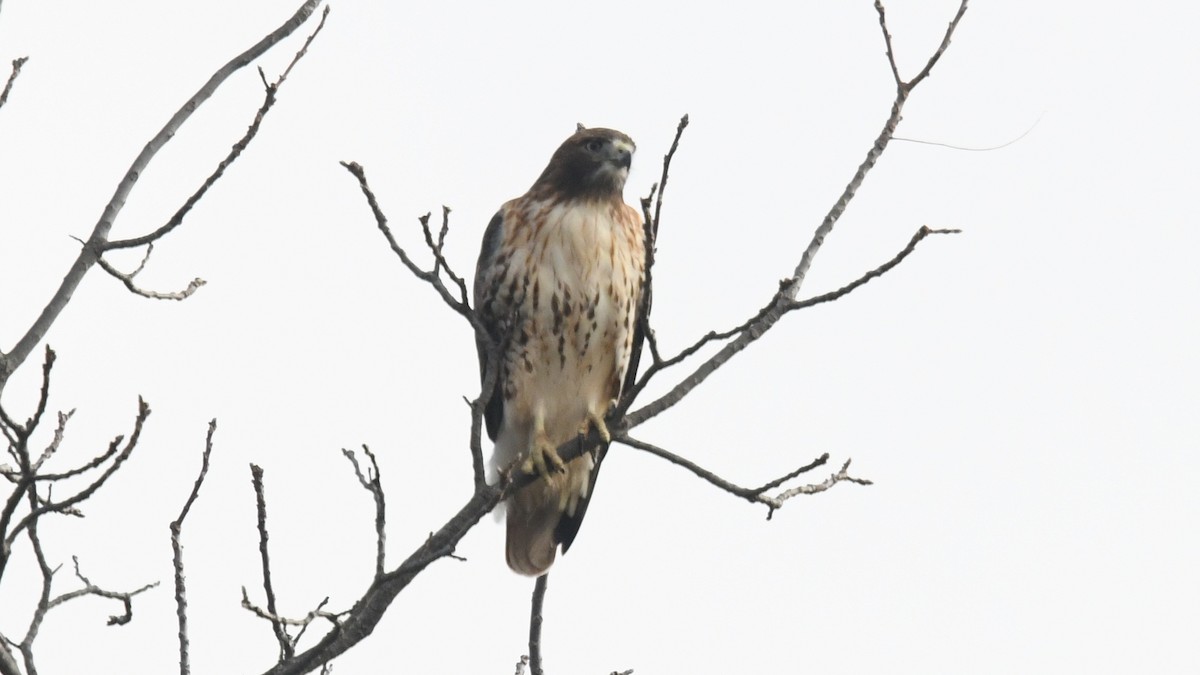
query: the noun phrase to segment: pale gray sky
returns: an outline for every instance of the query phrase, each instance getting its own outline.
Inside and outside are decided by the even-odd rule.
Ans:
[[[899,136],[979,148],[1022,140],[990,153],[897,142],[889,148],[817,258],[803,294],[826,292],[890,258],[921,225],[963,228],[964,234],[928,240],[897,270],[839,302],[793,315],[639,435],[745,484],[759,484],[826,451],[877,483],[790,502],[775,518],[657,459],[622,447],[610,454],[582,535],[552,574],[544,634],[548,673],[732,673],[1193,673],[1200,670],[1200,536],[1196,529],[1200,455],[1195,131],[1198,8],[1184,3],[1047,3],[975,2],[942,61],[909,102]],[[158,247],[142,281],[172,291],[198,275],[210,283],[184,304],[137,299],[96,269],[47,338],[58,353],[51,408],[77,410],[59,461],[79,461],[129,429],[140,393],[154,409],[133,461],[78,519],[43,526],[48,554],[113,588],[165,583],[137,601],[132,625],[105,628],[111,607],[89,600],[51,615],[39,638],[42,673],[170,673],[176,651],[168,530],[197,471],[207,420],[219,418],[212,471],[185,530],[194,673],[261,672],[277,653],[269,626],[240,610],[240,587],[260,588],[249,461],[265,467],[277,585],[283,612],[301,615],[328,594],[331,608],[346,608],[368,583],[373,563],[372,507],[339,451],[366,442],[380,455],[389,501],[389,560],[397,563],[469,497],[468,413],[460,398],[478,391],[470,330],[393,258],[341,159],[362,162],[398,235],[419,252],[418,214],[453,207],[449,259],[470,273],[484,226],[500,202],[523,193],[576,122],[625,130],[640,144],[626,199],[646,194],[681,114],[691,115],[667,195],[655,279],[655,327],[668,351],[743,320],[771,296],[886,120],[893,88],[873,7],[861,2],[695,4],[619,1],[579,8],[562,3],[336,3],[325,31],[293,74],[256,142],[181,227]],[[50,296],[133,156],[210,72],[289,16],[297,0],[107,3],[6,0],[0,18],[0,63],[31,57],[0,117],[0,348],[7,349]],[[483,521],[450,560],[437,563],[402,594],[372,637],[337,662],[335,672],[510,673],[525,647],[530,582],[505,568],[500,527]],[[163,223],[244,130],[261,100],[258,75],[246,69],[204,106],[139,181],[113,235],[139,235]],[[925,62],[958,4],[953,0],[890,0],[890,20],[901,69],[910,76]],[[0,587],[0,632],[22,633],[34,576],[26,560]],[[5,391],[5,406],[23,415],[34,398],[40,358],[32,358]],[[274,76],[299,45],[299,35],[261,61]]]

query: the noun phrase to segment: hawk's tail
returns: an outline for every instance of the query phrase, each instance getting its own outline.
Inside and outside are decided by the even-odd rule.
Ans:
[[[507,504],[507,535],[506,554],[508,565],[516,572],[532,576],[539,576],[545,573],[553,563],[560,543],[566,548],[574,538],[585,510],[597,463],[590,453],[569,461],[564,473],[551,474],[548,480],[539,478],[509,498]]]
[[[510,499],[507,508],[507,531],[506,556],[509,567],[518,573],[530,576],[539,576],[545,573],[555,560],[558,543],[555,538],[555,530],[562,515],[556,501],[534,498],[529,493],[541,493],[540,486],[529,486],[535,489],[528,489]]]

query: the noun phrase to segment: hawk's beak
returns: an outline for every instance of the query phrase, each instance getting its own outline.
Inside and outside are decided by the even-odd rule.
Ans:
[[[632,145],[621,141],[617,141],[612,144],[612,153],[610,159],[618,168],[631,169],[632,156],[634,149]]]

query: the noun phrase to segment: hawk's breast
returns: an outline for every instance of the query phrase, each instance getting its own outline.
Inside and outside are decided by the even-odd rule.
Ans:
[[[635,210],[621,202],[571,202],[545,203],[516,200],[505,205],[504,222],[519,224],[506,230],[503,250],[510,254],[501,287],[506,290],[515,324],[504,362],[505,427],[528,439],[529,423],[537,410],[543,413],[548,437],[557,445],[575,436],[590,410],[604,412],[610,399],[616,398],[629,361],[640,294],[644,251],[641,224]]]

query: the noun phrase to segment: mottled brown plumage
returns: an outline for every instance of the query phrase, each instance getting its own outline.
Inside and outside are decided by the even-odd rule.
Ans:
[[[485,416],[488,434],[496,443],[491,465],[499,471],[514,467],[543,476],[507,501],[507,562],[516,572],[538,576],[550,568],[560,544],[565,552],[578,532],[603,455],[603,449],[563,464],[554,449],[592,425],[607,437],[604,416],[620,394],[626,372],[639,344],[636,322],[644,275],[644,238],[639,213],[624,202],[622,194],[635,145],[626,135],[610,129],[580,129],[557,149],[545,170],[526,194],[503,205],[487,228],[475,276],[475,304],[493,338],[501,343],[499,377]],[[487,351],[480,345],[481,374],[486,371]]]

